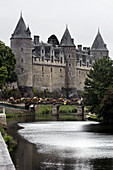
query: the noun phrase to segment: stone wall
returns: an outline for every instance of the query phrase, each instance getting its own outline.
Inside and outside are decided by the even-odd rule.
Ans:
[[[7,117],[11,117],[11,115],[14,117],[18,117],[27,115],[31,115],[32,113],[32,111],[28,110],[21,109],[13,108],[5,107],[5,112],[7,115]],[[0,107],[0,112],[2,112],[2,107]]]
[[[76,67],[76,86],[77,90],[81,90],[79,91],[84,90],[84,82],[86,78],[88,73],[90,72],[88,71],[92,68],[88,67]]]
[[[4,127],[5,129],[7,125],[6,124],[6,115],[4,114],[0,114],[0,126]]]
[[[58,89],[62,89],[60,88],[65,87],[65,66],[59,65],[60,66],[50,65],[43,65],[35,64],[37,65],[33,65],[33,87],[37,88],[38,90],[42,90],[47,89],[51,91]]]
[[[16,62],[16,71],[18,75],[18,82],[19,86],[30,86],[31,88],[32,84],[32,42],[30,38],[28,39],[22,39],[16,38],[18,39],[11,39],[11,47],[13,51],[13,52],[15,55],[17,61]]]

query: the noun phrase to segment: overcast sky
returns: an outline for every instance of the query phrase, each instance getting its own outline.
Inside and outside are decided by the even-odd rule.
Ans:
[[[110,52],[110,57],[113,57],[113,4],[113,0],[55,0],[0,0],[0,40],[4,41],[9,47],[10,43],[10,37],[13,32],[20,17],[21,10],[25,22],[27,27],[29,25],[32,35],[39,35],[41,40],[45,42],[51,34],[55,34],[59,40],[60,40],[65,30],[67,24],[72,37],[74,39],[75,45],[81,44],[84,46],[90,47],[92,44],[99,28],[104,41],[107,45],[108,49]]]

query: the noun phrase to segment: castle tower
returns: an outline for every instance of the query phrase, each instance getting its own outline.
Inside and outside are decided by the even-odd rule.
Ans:
[[[104,42],[104,41],[101,35],[99,29],[96,37],[91,48],[91,52],[90,50],[92,57],[93,55],[95,60],[103,57],[104,56],[108,56],[109,54],[108,50],[105,43]]]
[[[76,73],[75,75],[76,67],[76,48],[74,44],[73,39],[72,39],[69,31],[67,27],[66,28],[66,29],[61,40],[60,45],[62,47],[64,54],[64,55],[66,62],[66,80],[65,78],[66,84],[66,88],[76,88],[76,75],[75,77]]]
[[[27,29],[25,23],[23,19],[22,15],[21,15],[16,27],[13,34],[12,35],[10,41],[11,39],[11,47],[16,58],[16,71],[18,75],[18,84],[19,86],[28,87],[32,87],[32,42],[31,35],[29,27]]]

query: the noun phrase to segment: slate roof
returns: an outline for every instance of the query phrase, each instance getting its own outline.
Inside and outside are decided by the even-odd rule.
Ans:
[[[40,58],[41,57],[41,53],[42,43],[37,44],[39,45],[35,45],[32,52],[33,52],[33,57],[37,57]],[[45,51],[45,59],[48,59],[46,60],[50,59],[50,53],[52,45],[50,44],[46,44],[48,43],[44,44],[43,42],[43,46]],[[55,59],[55,60],[59,60],[60,55],[61,47],[54,47]]]
[[[61,46],[71,46],[71,47],[75,46],[73,42],[69,31],[67,27],[66,28],[66,29],[61,40],[60,45]]]
[[[102,37],[99,30],[98,31],[97,36],[96,37],[91,48],[91,50],[106,50],[107,52],[107,49]]]
[[[30,37],[31,31],[30,33],[29,26],[27,29],[25,23],[23,19],[22,15],[21,15],[16,27],[14,33],[12,34],[12,38],[32,38]]]

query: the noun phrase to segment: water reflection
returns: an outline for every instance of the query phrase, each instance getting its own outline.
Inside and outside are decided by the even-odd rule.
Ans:
[[[20,134],[27,140],[32,143],[36,145],[37,149],[37,154],[41,156],[42,154],[43,156],[40,160],[40,166],[43,170],[43,168],[58,169],[91,169],[95,169],[94,163],[95,161],[97,162],[101,160],[112,159],[113,157],[113,153],[111,149],[113,146],[113,136],[109,134],[110,135],[108,135],[101,133],[90,132],[86,131],[89,127],[90,126],[98,126],[98,123],[80,122],[40,122],[36,123],[21,123],[18,125],[25,128],[20,130],[19,131],[19,135]],[[97,166],[96,168],[105,168],[106,165],[103,166],[102,162],[101,165]],[[109,167],[112,167],[113,165],[109,165]]]
[[[14,159],[13,160],[15,163],[17,170],[109,170],[113,170],[113,155],[112,151],[113,145],[113,129],[112,125],[108,125],[104,126],[98,123],[84,122],[74,122],[76,121],[67,122],[63,121],[63,122],[58,121],[50,122],[29,122],[32,120],[28,119],[26,121],[30,123],[23,123],[19,123],[19,126],[24,127],[21,129],[16,125],[16,121],[12,123],[11,120],[8,124],[9,128],[8,127],[9,134],[14,136],[18,144],[16,151],[12,155]],[[21,122],[25,122],[26,120],[21,120]]]

